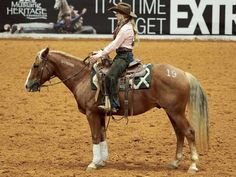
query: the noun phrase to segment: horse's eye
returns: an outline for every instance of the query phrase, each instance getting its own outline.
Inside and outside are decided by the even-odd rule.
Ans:
[[[34,68],[38,68],[40,66],[36,64],[33,64],[33,65]]]

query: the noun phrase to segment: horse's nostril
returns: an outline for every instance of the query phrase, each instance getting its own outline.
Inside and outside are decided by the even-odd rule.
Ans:
[[[27,91],[30,91],[29,87],[26,83],[25,88]]]

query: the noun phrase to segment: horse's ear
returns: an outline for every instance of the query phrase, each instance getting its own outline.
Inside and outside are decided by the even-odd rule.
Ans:
[[[49,47],[47,47],[42,53],[42,57],[45,58],[46,58],[49,52]]]

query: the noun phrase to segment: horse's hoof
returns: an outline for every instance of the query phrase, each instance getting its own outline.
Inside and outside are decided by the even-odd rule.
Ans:
[[[173,170],[178,168],[178,165],[176,161],[172,161],[174,162],[171,162],[168,166],[169,169],[173,169]]]
[[[92,163],[90,163],[86,169],[86,171],[93,171],[98,169],[96,168],[98,168],[96,164]]]
[[[196,174],[194,173],[198,172],[198,168],[194,167],[195,168],[189,168],[188,173],[191,174]]]
[[[105,165],[106,165],[104,161],[102,161],[97,164],[92,163],[88,165],[87,169],[85,170],[88,171],[93,171],[103,167],[105,167]]]
[[[97,168],[87,167],[86,170],[86,171],[90,172],[88,171],[91,171],[97,170]]]
[[[174,170],[178,168],[178,167],[172,164],[169,164],[168,167],[169,169]]]
[[[96,165],[98,167],[96,168],[101,168],[106,166],[106,165],[105,161],[101,161],[100,163]]]
[[[174,170],[178,168],[178,166],[176,166],[173,164],[168,164],[168,166],[167,167],[172,170]]]

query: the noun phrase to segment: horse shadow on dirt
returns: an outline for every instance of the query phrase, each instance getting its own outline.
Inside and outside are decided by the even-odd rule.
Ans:
[[[122,162],[109,162],[104,169],[115,169],[121,171],[127,170],[136,171],[154,171],[158,172],[165,171],[172,171],[175,169],[171,169],[168,164],[160,164],[141,161],[137,162],[131,162],[126,161]],[[187,164],[185,167],[184,165],[179,168],[178,167],[178,171],[182,172],[186,172],[186,171],[188,168]]]

